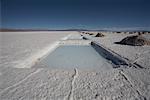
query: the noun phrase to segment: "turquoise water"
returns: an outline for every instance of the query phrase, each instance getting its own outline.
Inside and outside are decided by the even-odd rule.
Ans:
[[[97,53],[93,47],[89,45],[84,45],[80,46],[76,45],[71,45],[67,46],[64,45],[60,46],[46,57],[43,61],[40,62],[50,68],[75,68],[88,69],[103,68],[105,69],[112,68],[112,65],[109,63],[108,63],[106,59],[105,59]]]

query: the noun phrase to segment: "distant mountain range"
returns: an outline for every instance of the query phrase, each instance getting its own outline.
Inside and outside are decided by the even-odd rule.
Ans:
[[[90,30],[82,29],[58,29],[60,30],[56,29],[10,29],[2,28],[4,29],[0,29],[1,32],[8,32],[13,31],[11,32],[24,31],[88,31]]]
[[[150,32],[150,28],[146,29],[140,28],[111,28],[97,29],[89,29],[91,30],[87,29],[14,29],[2,28],[1,30],[0,28],[0,32],[14,32],[25,31],[23,32],[30,31],[100,31],[115,32],[134,32],[137,31],[135,32],[139,31],[143,31]]]

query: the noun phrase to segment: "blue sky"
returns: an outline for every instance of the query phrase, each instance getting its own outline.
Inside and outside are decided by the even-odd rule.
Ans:
[[[76,28],[93,29],[114,28],[131,28],[138,27],[149,28],[150,26],[150,1],[148,0],[1,0],[1,10],[2,27],[5,28],[27,28],[54,29],[61,29]]]

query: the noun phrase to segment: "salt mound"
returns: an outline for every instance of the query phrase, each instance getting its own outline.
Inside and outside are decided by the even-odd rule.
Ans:
[[[89,33],[89,35],[93,35],[93,33]]]
[[[148,40],[140,35],[135,35],[137,36],[128,36],[120,41],[121,42],[116,42],[117,44],[121,44],[128,45],[137,46],[150,45],[150,40]]]
[[[101,33],[96,33],[98,34],[94,37],[103,37],[105,36]]]

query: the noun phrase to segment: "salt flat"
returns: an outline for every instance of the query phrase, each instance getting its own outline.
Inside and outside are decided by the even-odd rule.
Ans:
[[[113,42],[119,41],[129,34],[120,34],[104,33],[106,36],[102,38],[89,37],[90,39],[99,43],[105,47],[105,48],[117,53],[118,54],[123,57],[128,58],[130,62],[135,62],[142,66],[142,68],[136,68],[131,66],[129,67],[125,67],[113,68],[110,70],[105,69],[93,71],[94,70],[82,70],[78,68],[73,68],[69,70],[63,69],[52,69],[41,67],[33,67],[31,66],[38,62],[40,58],[46,55],[57,43],[57,41],[67,39],[67,37],[71,37],[70,39],[78,38],[79,32],[63,32],[57,31],[59,32],[4,32],[0,33],[0,46],[1,50],[0,55],[0,100],[34,100],[32,99],[39,100],[43,99],[46,100],[106,100],[150,100],[150,73],[149,54],[150,47],[148,46],[136,47],[124,45],[118,45]],[[75,36],[71,35],[69,34],[74,34]]]
[[[41,55],[42,51],[47,52],[44,50],[46,50],[48,46],[52,45],[55,41],[60,39],[69,34],[69,32],[61,32],[61,35],[60,32],[3,32],[1,33],[0,34],[1,38],[0,42],[1,52],[1,62],[0,66],[14,67],[15,66],[19,64],[27,58],[32,57],[31,59],[33,59],[34,56]],[[37,54],[38,53],[40,54]]]

